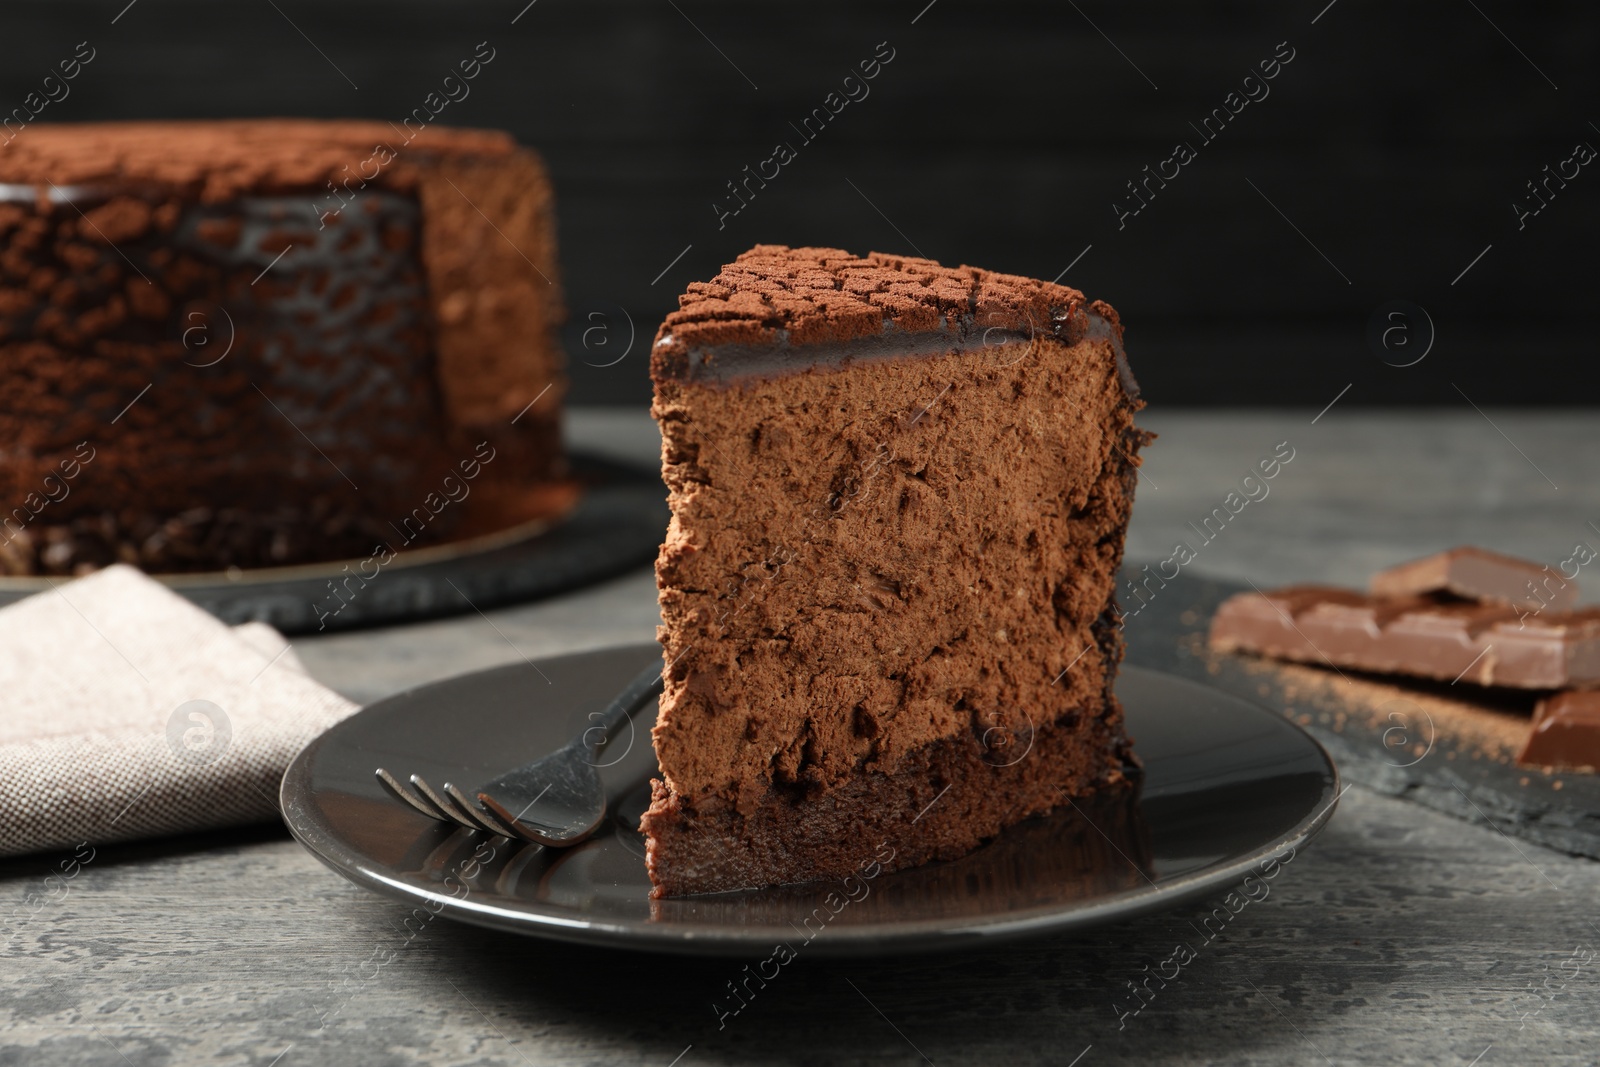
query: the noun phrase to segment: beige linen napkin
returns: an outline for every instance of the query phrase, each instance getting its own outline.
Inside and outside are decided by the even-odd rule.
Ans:
[[[356,710],[356,706],[307,677],[281,634],[259,622],[231,628],[135,569],[119,564],[0,609],[0,856],[243,824],[276,818],[279,780],[292,757],[321,731]]]

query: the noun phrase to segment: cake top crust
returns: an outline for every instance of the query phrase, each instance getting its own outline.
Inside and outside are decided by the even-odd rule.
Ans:
[[[692,282],[657,334],[656,347],[684,350],[711,346],[768,344],[783,339],[796,346],[844,342],[893,330],[910,333],[993,327],[1018,330],[1049,331],[1082,321],[1086,310],[1108,320],[1120,336],[1120,323],[1114,310],[1100,302],[1089,303],[1080,291],[1058,284],[966,266],[946,267],[931,260],[873,252],[863,258],[834,248],[759,245],[742,254],[710,282]]]
[[[181,121],[32,125],[0,151],[0,184],[79,186],[110,182],[147,182],[162,186],[198,188],[203,200],[220,201],[243,194],[321,187],[328,181],[372,179],[402,190],[414,182],[413,159],[446,156],[508,156],[518,148],[506,132],[430,126],[414,132],[382,122],[350,120],[263,119],[259,120]]]

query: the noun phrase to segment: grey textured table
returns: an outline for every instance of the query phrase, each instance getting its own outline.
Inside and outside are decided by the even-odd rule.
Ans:
[[[1600,1055],[1599,867],[1353,787],[1323,836],[1208,944],[1193,932],[1201,908],[1128,922],[1079,940],[1053,939],[958,956],[829,964],[798,961],[720,1030],[711,1005],[739,973],[737,962],[634,957],[516,939],[437,920],[417,930],[401,925],[405,909],[344,883],[274,828],[106,849],[59,893],[43,881],[54,861],[39,857],[0,864],[0,912],[11,934],[0,960],[0,1064],[596,1064],[937,1064],[1272,1063],[1593,1064]],[[1336,409],[1312,425],[1314,412],[1151,414],[1143,422],[1161,434],[1143,477],[1128,558],[1160,560],[1258,459],[1286,440],[1296,451],[1265,499],[1249,505],[1191,564],[1192,573],[1269,582],[1314,578],[1358,584],[1373,567],[1461,540],[1559,561],[1578,539],[1600,539],[1600,437],[1591,413],[1366,413]],[[588,590],[491,614],[294,642],[313,674],[359,701],[464,670],[653,636],[653,578],[642,570]],[[654,429],[641,413],[584,411],[572,418],[572,440],[619,456],[654,457]],[[1182,940],[1199,953],[1138,1012],[1126,982],[1142,980]]]

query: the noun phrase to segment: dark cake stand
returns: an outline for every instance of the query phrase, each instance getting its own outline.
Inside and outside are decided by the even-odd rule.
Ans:
[[[358,560],[342,560],[301,566],[152,576],[229,624],[260,620],[288,634],[298,634],[404,622],[467,612],[545,596],[599,580],[654,559],[670,517],[658,473],[580,453],[569,456],[573,475],[585,487],[575,507],[560,519],[529,522],[498,532],[399,554],[347,600],[337,598],[331,589],[357,571]],[[51,588],[44,577],[0,577],[0,606]]]

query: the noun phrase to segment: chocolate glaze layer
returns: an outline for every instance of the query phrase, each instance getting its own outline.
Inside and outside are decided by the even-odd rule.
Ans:
[[[1065,320],[1054,322],[1044,331],[1015,314],[1004,314],[1005,322],[981,322],[976,315],[965,315],[934,330],[909,331],[900,328],[893,319],[884,319],[882,332],[831,343],[794,344],[787,330],[779,330],[772,343],[760,344],[741,342],[688,348],[680,365],[683,381],[724,384],[746,379],[776,377],[820,366],[839,366],[847,363],[933,357],[961,353],[981,353],[1004,366],[1028,358],[1041,333],[1071,345],[1081,340],[1107,341],[1114,350],[1120,382],[1130,398],[1138,399],[1140,389],[1128,363],[1119,330],[1108,317],[1093,311],[1083,311]],[[665,348],[675,343],[670,333],[657,340],[657,346]]]
[[[752,362],[761,376],[779,373],[787,355],[803,368],[820,360],[907,356],[963,350],[1004,347],[993,342],[1049,337],[1070,344],[1109,332],[1124,389],[1131,398],[1139,391],[1122,352],[1122,327],[1115,309],[1068,286],[966,266],[951,268],[929,260],[876,253],[861,258],[839,249],[759,245],[740,256],[711,281],[691,283],[658,332],[652,351],[652,376],[658,379],[697,380],[703,372],[729,380],[739,377],[738,364]]]

